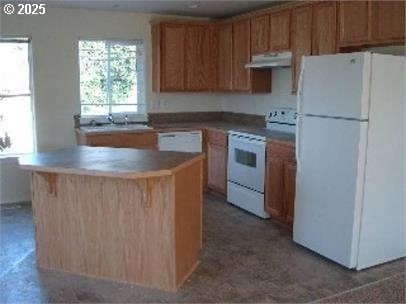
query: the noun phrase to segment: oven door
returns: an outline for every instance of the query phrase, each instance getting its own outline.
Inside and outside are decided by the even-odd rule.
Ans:
[[[228,164],[228,179],[229,181],[264,194],[265,161],[265,142],[256,139],[250,140],[245,137],[241,137],[230,134],[229,137]]]

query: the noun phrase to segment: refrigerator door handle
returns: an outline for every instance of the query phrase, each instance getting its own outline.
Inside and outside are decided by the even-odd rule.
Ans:
[[[297,171],[300,171],[300,128],[301,130],[300,125],[301,117],[299,116],[297,116],[296,129],[295,143],[295,147],[296,161]]]
[[[302,108],[303,90],[304,72],[304,67],[305,57],[303,57],[302,60],[301,68],[299,77],[298,86],[298,92],[297,96],[298,101],[297,106],[297,112],[298,114],[302,114]]]

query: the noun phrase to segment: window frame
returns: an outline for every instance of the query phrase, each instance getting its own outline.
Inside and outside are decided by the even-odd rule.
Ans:
[[[79,96],[81,119],[82,123],[88,123],[92,120],[96,119],[100,120],[104,120],[111,113],[115,118],[119,118],[124,119],[125,115],[132,121],[146,121],[147,110],[146,95],[146,82],[145,84],[146,76],[146,59],[144,39],[114,39],[94,38],[90,38],[80,37],[78,41],[78,55],[79,77]],[[124,105],[133,106],[137,106],[143,110],[141,111],[126,111],[113,113],[111,112],[113,103],[104,103],[99,105],[109,105],[109,111],[106,115],[98,114],[82,114],[82,105],[95,105],[88,103],[82,103],[81,97],[80,56],[80,41],[85,41],[104,42],[111,45],[115,44],[126,45],[130,45],[141,46],[142,50],[142,67],[141,71],[135,73],[138,78],[139,73],[142,75],[142,88],[141,92],[142,102],[138,103],[121,104]],[[111,94],[111,81],[107,80],[109,89],[108,87],[107,95]],[[137,91],[137,102],[139,93]],[[137,78],[137,86],[139,83]]]
[[[32,152],[21,152],[17,153],[13,152],[0,152],[0,160],[3,161],[9,159],[15,159],[20,156],[32,154],[37,153],[38,149],[37,138],[36,117],[35,104],[35,92],[33,84],[33,71],[34,69],[33,64],[32,41],[31,36],[16,36],[6,35],[0,34],[0,42],[7,43],[27,43],[28,53],[29,87],[29,93],[2,95],[0,93],[0,98],[5,99],[5,98],[24,97],[30,97],[31,119],[32,143]]]

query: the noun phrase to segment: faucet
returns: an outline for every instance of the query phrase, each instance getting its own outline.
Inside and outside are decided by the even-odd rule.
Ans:
[[[115,121],[114,121],[112,113],[109,113],[107,117],[107,119],[112,125],[115,124]]]
[[[125,115],[124,120],[124,124],[127,125],[128,125],[128,115]]]

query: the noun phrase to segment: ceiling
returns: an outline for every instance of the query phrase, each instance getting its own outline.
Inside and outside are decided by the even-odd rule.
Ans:
[[[187,16],[216,18],[225,17],[242,13],[257,9],[271,6],[283,2],[275,0],[260,1],[254,0],[206,0],[202,1],[196,0],[183,1],[179,0],[175,1],[165,0],[152,0],[148,1],[142,0],[117,0],[113,1],[101,0],[46,0],[39,3],[45,3],[51,7],[78,8],[126,11],[150,13]],[[25,2],[38,3],[38,1],[28,0],[23,1],[13,0],[20,3]]]

